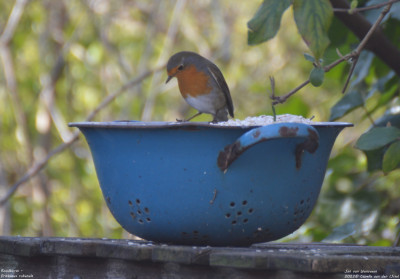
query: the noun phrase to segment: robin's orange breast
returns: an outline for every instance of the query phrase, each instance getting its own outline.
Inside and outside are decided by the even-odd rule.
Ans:
[[[186,68],[176,74],[176,78],[178,79],[178,83],[180,91],[183,97],[186,98],[189,96],[194,97],[210,93],[212,89],[211,85],[209,83],[209,79],[210,77],[203,72],[198,70],[194,65],[186,66]]]

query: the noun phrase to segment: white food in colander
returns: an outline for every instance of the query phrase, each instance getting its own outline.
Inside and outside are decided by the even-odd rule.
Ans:
[[[276,117],[276,121],[274,121],[273,116],[265,115],[258,116],[252,117],[248,117],[243,120],[237,119],[229,119],[228,121],[215,123],[214,125],[225,126],[262,126],[279,122],[303,123],[308,124],[316,124],[311,119],[305,118],[303,116],[287,114],[282,114],[284,115],[277,115]]]

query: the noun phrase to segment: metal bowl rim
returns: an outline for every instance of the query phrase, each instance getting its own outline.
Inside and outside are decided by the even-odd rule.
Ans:
[[[111,128],[138,129],[143,129],[166,128],[170,128],[174,129],[181,128],[192,128],[203,127],[217,129],[244,129],[260,127],[263,125],[247,125],[241,126],[231,125],[229,126],[219,125],[207,122],[165,122],[151,121],[147,122],[128,120],[117,121],[99,122],[72,122],[68,124],[69,127],[86,128]],[[315,122],[310,124],[302,123],[315,127],[350,127],[355,126],[351,123],[345,122]],[[294,124],[296,123],[303,124],[300,122],[275,122],[267,125],[276,124],[280,124],[284,125],[288,123]]]

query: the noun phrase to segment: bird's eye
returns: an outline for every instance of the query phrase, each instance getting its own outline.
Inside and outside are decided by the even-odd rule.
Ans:
[[[184,67],[182,64],[178,66],[178,70],[183,70],[183,66]]]

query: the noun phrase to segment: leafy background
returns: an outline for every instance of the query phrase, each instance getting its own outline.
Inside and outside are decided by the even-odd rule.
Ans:
[[[0,197],[5,195],[12,185],[25,174],[32,164],[43,159],[55,148],[73,137],[74,129],[68,128],[66,123],[84,120],[91,111],[109,95],[134,78],[152,70],[151,75],[138,85],[130,88],[98,113],[93,120],[104,121],[120,119],[170,121],[190,115],[194,112],[182,99],[174,82],[165,86],[166,73],[162,67],[173,53],[183,50],[195,51],[213,60],[222,70],[230,88],[237,118],[272,113],[269,76],[275,76],[275,95],[283,95],[307,80],[314,67],[302,54],[308,53],[315,57],[320,67],[338,59],[337,48],[344,54],[355,48],[360,41],[334,16],[328,30],[330,43],[323,55],[311,53],[298,32],[290,0],[286,4],[290,7],[284,12],[276,35],[264,44],[248,45],[247,23],[256,15],[261,3],[254,1],[186,1],[70,0],[66,1],[36,0],[27,2],[19,23],[8,44],[0,44],[0,164]],[[341,92],[350,67],[348,63],[342,63],[325,74],[321,86],[315,87],[309,85],[275,108],[277,114],[291,113],[313,118],[317,121],[340,120],[354,123],[356,127],[345,129],[338,138],[332,152],[320,198],[311,216],[299,230],[280,241],[335,241],[375,245],[393,245],[398,231],[400,200],[398,164],[392,162],[390,170],[382,171],[382,157],[389,148],[396,149],[389,154],[399,154],[398,137],[365,153],[354,147],[360,136],[371,128],[379,125],[386,126],[389,118],[393,129],[399,124],[399,78],[390,68],[368,51],[364,51],[360,57],[350,86],[344,96]],[[15,194],[0,209],[0,229],[2,235],[128,238],[132,237],[119,226],[108,211],[99,187],[88,147],[82,137],[69,148],[51,158],[43,171],[18,188]],[[384,32],[396,47],[400,47],[400,25],[398,16],[394,13],[381,24]],[[3,33],[14,5],[25,1],[0,1],[0,33]],[[380,10],[364,12],[367,19],[374,23]],[[358,1],[359,6],[370,5],[378,1]],[[211,117],[204,114],[195,121],[210,121]],[[368,144],[376,142],[377,138],[367,139]],[[391,8],[398,11],[398,3]]]

